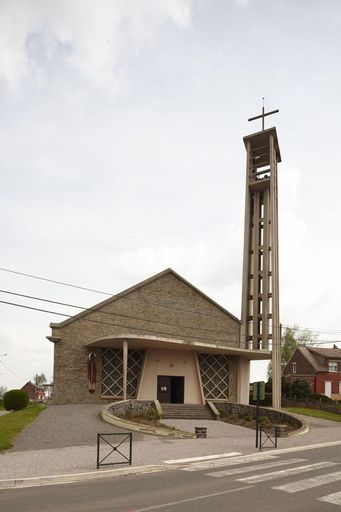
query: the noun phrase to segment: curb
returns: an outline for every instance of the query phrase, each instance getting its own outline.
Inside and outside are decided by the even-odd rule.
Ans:
[[[179,469],[188,466],[180,461],[173,465],[168,464],[150,465],[107,470],[100,470],[88,472],[68,474],[23,478],[0,480],[0,490],[5,490],[52,485],[65,484],[105,478],[134,475],[139,475]],[[271,449],[265,452],[269,455],[278,455],[328,447],[341,445],[341,441],[332,441],[328,442],[278,449]],[[250,457],[251,460],[261,453],[259,452],[240,455],[243,457]],[[235,458],[236,462],[240,457]]]
[[[9,489],[26,488],[40,486],[64,484],[79,482],[98,479],[122,476],[127,476],[131,474],[135,475],[149,473],[159,472],[167,470],[177,469],[176,468],[168,465],[148,465],[144,466],[132,467],[120,469],[97,471],[81,473],[45,476],[0,480],[0,490]]]
[[[112,469],[92,471],[84,473],[75,473],[60,475],[43,476],[24,478],[17,478],[4,480],[0,480],[0,490],[9,489],[19,489],[33,487],[38,487],[48,485],[69,484],[77,482],[85,482],[89,480],[95,480],[105,478],[134,475],[141,475],[149,473],[157,473],[163,471],[167,471],[181,468],[187,465],[180,461],[175,465],[165,464],[160,464]],[[332,446],[341,446],[341,441],[331,441],[324,443],[319,443],[301,446],[297,446],[285,448],[273,449],[266,452],[269,455],[278,455],[322,448]],[[257,458],[260,452],[244,454],[241,457],[250,457],[250,459]],[[235,457],[236,462],[240,457]]]
[[[308,433],[310,429],[309,424],[304,421],[300,416],[294,413],[289,412],[284,409],[277,409],[270,407],[266,408],[269,409],[273,411],[279,412],[293,418],[297,420],[302,424],[299,428],[288,433],[285,437],[293,437],[302,435]]]
[[[141,424],[131,421],[120,418],[111,414],[108,410],[111,404],[107,405],[109,406],[104,407],[101,413],[102,419],[106,422],[120,428],[138,432],[140,433],[180,439],[191,439],[196,437],[194,433],[184,431],[180,431],[167,428],[154,427],[150,425]]]

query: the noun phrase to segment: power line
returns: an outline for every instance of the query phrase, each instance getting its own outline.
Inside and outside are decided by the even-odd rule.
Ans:
[[[14,274],[20,275],[31,278],[49,282],[82,290],[98,293],[112,297],[115,297],[117,294],[97,290],[86,287],[76,285],[59,281],[44,277],[12,270],[0,267],[0,271],[8,272]],[[221,318],[220,316],[212,314],[205,312],[185,309],[181,307],[177,307],[173,305],[165,304],[157,302],[150,301],[144,298],[133,298],[124,296],[122,299],[130,301],[138,302],[142,301],[148,304],[151,304],[160,307],[172,309],[180,311],[185,312],[217,318]]]
[[[103,321],[84,318],[79,318],[76,320],[106,325],[129,329],[133,330],[146,332],[153,335],[158,334],[164,334],[170,336],[179,336],[179,334],[173,332],[159,331],[156,332],[146,328],[129,326],[128,325],[106,322]],[[56,315],[65,317],[72,318],[72,315],[65,314],[58,312],[43,309],[11,302],[0,300],[0,303],[22,308]],[[220,343],[228,341],[226,338],[224,339],[211,338],[207,337],[195,336],[187,334],[181,334],[185,338],[190,338],[200,340],[208,340]],[[228,332],[225,333],[228,334]]]
[[[104,322],[100,320],[93,320],[86,318],[79,318],[80,321],[106,325],[110,325],[116,327],[121,327],[126,329],[130,329],[138,331],[148,332],[150,334],[155,335],[155,331],[141,327],[136,327],[108,322]],[[36,308],[31,306],[27,306],[23,304],[17,304],[17,303],[0,300],[0,304],[6,304],[8,305],[40,312],[45,313],[71,318],[73,317],[64,313],[60,313],[57,311],[51,311],[46,309]],[[218,342],[218,343],[228,341],[225,339],[220,339],[198,336],[193,336],[189,334],[183,334],[183,338],[191,338],[199,340],[210,341]],[[341,343],[341,341],[333,340],[320,340],[316,341],[316,345],[322,344]],[[169,336],[180,336],[176,333],[172,332],[158,331],[159,334],[165,334]],[[227,331],[226,334],[236,334]],[[275,345],[270,342],[270,345]]]
[[[120,313],[116,313],[107,311],[100,311],[94,307],[88,308],[76,305],[61,302],[24,294],[9,291],[5,290],[0,290],[0,293],[3,293],[30,299],[63,306],[79,309],[87,313],[95,312],[98,313],[116,317],[120,317],[137,320],[145,321],[153,323],[160,324],[168,325],[176,327],[183,327],[193,329],[198,329],[204,331],[217,333],[222,334],[226,334],[227,331],[223,331],[196,326],[192,326],[180,324],[174,324],[174,323],[134,316]]]
[[[102,321],[98,320],[80,318],[77,320],[93,323],[99,324],[119,327],[134,330],[146,332],[150,334],[155,335],[155,331],[148,329],[107,322]],[[13,306],[36,311],[41,312],[52,314],[69,318],[73,316],[62,313],[54,311],[37,308],[30,306],[0,300],[0,303]],[[191,338],[199,340],[209,341],[213,341],[217,343],[225,342],[229,340],[223,339],[219,339],[207,337],[194,336],[186,334],[181,335],[185,338]],[[317,340],[315,344],[324,344],[341,343],[341,341],[329,340]],[[179,336],[179,334],[172,332],[158,331],[158,334],[165,334],[169,336]],[[228,331],[226,331],[226,334],[235,334]],[[271,341],[270,344],[272,346],[275,344]],[[237,347],[230,347],[233,348],[239,348]]]
[[[77,285],[44,277],[17,271],[10,269],[0,267],[0,271],[6,272],[52,283],[60,285],[110,296],[114,298],[115,294]],[[172,309],[188,313],[198,314],[202,316],[221,318],[220,316],[212,314],[206,312],[190,310],[180,307],[173,306],[156,302],[149,301],[144,298],[138,298],[122,297],[122,299],[138,302],[142,300],[146,303],[161,307]],[[318,335],[318,333],[323,333],[333,335],[341,334],[341,330],[317,329],[302,327],[303,328],[297,327],[298,332],[308,330]],[[41,299],[41,300],[52,303],[91,311],[94,308],[84,308],[77,306],[56,301],[49,301],[46,299]],[[136,317],[134,318],[149,321],[157,323],[161,323],[178,327],[180,325],[143,319]],[[213,332],[222,333],[222,331],[217,331],[198,327],[198,329]],[[281,324],[285,328],[292,328],[292,326]],[[101,311],[101,313],[109,314],[113,314],[113,313]],[[65,316],[72,317],[71,315],[63,315]],[[128,315],[126,316],[129,318],[133,318]],[[182,326],[191,328],[190,326]],[[13,293],[12,291],[7,293]],[[27,298],[31,298],[29,295]],[[124,314],[119,316],[125,316]]]
[[[95,308],[88,308],[76,305],[52,300],[34,296],[30,295],[23,294],[0,289],[0,293],[3,293],[21,297],[53,304],[69,307],[80,309],[84,312],[88,313],[95,312],[98,314],[103,314],[116,317],[121,317],[131,319],[172,326],[177,328],[182,327],[192,329],[198,329],[203,331],[212,332],[225,335],[226,334],[235,334],[234,331],[209,329],[203,327],[197,326],[192,326],[181,324],[175,324],[170,322],[166,322],[159,320],[155,320],[142,317],[138,317],[124,314],[105,311],[100,311]],[[339,334],[336,330],[335,335]],[[72,315],[69,315],[69,318],[72,318]],[[304,331],[305,329],[301,329]],[[332,332],[329,334],[333,334]]]
[[[11,374],[17,378],[21,378],[20,379],[23,377],[15,373],[9,368],[7,366],[4,362],[3,364],[3,361],[0,360],[0,363],[4,366],[7,371],[11,373]]]
[[[40,276],[30,274],[12,270],[11,269],[1,268],[0,266],[0,270],[6,272],[19,275],[36,279],[61,285],[79,289],[105,295],[111,296],[113,294],[106,292],[102,291],[72,284],[47,278]]]

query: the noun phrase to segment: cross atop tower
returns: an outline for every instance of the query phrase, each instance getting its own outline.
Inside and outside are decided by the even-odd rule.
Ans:
[[[265,113],[264,104],[264,98],[263,96],[262,114],[248,119],[249,122],[255,120],[262,118],[262,128],[263,132],[265,128],[264,119],[265,117],[279,112],[279,109],[271,111],[267,113]]]

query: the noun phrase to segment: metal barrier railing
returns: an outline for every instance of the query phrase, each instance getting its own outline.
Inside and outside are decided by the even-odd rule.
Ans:
[[[278,427],[274,427],[274,434],[272,437],[271,433],[266,431],[260,425],[259,430],[259,451],[261,451],[263,447],[273,447],[277,448],[278,432]],[[265,436],[264,441],[262,438],[262,434],[266,435]],[[265,446],[269,441],[270,445]]]
[[[101,466],[113,465],[122,464],[132,464],[132,433],[107,433],[103,434],[97,433],[97,469]],[[103,462],[112,456],[119,460],[108,462]],[[119,438],[117,442],[110,441],[112,435]],[[105,453],[103,457],[103,452]]]

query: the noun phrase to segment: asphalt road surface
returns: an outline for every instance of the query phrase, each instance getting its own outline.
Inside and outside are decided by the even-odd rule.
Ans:
[[[253,455],[189,463],[179,468],[149,474],[110,478],[73,484],[48,486],[7,490],[0,493],[0,512],[78,512],[145,512],[149,511],[172,512],[227,512],[242,512],[252,510],[252,512],[336,512],[341,509],[341,446],[335,446],[280,454],[265,452]]]

